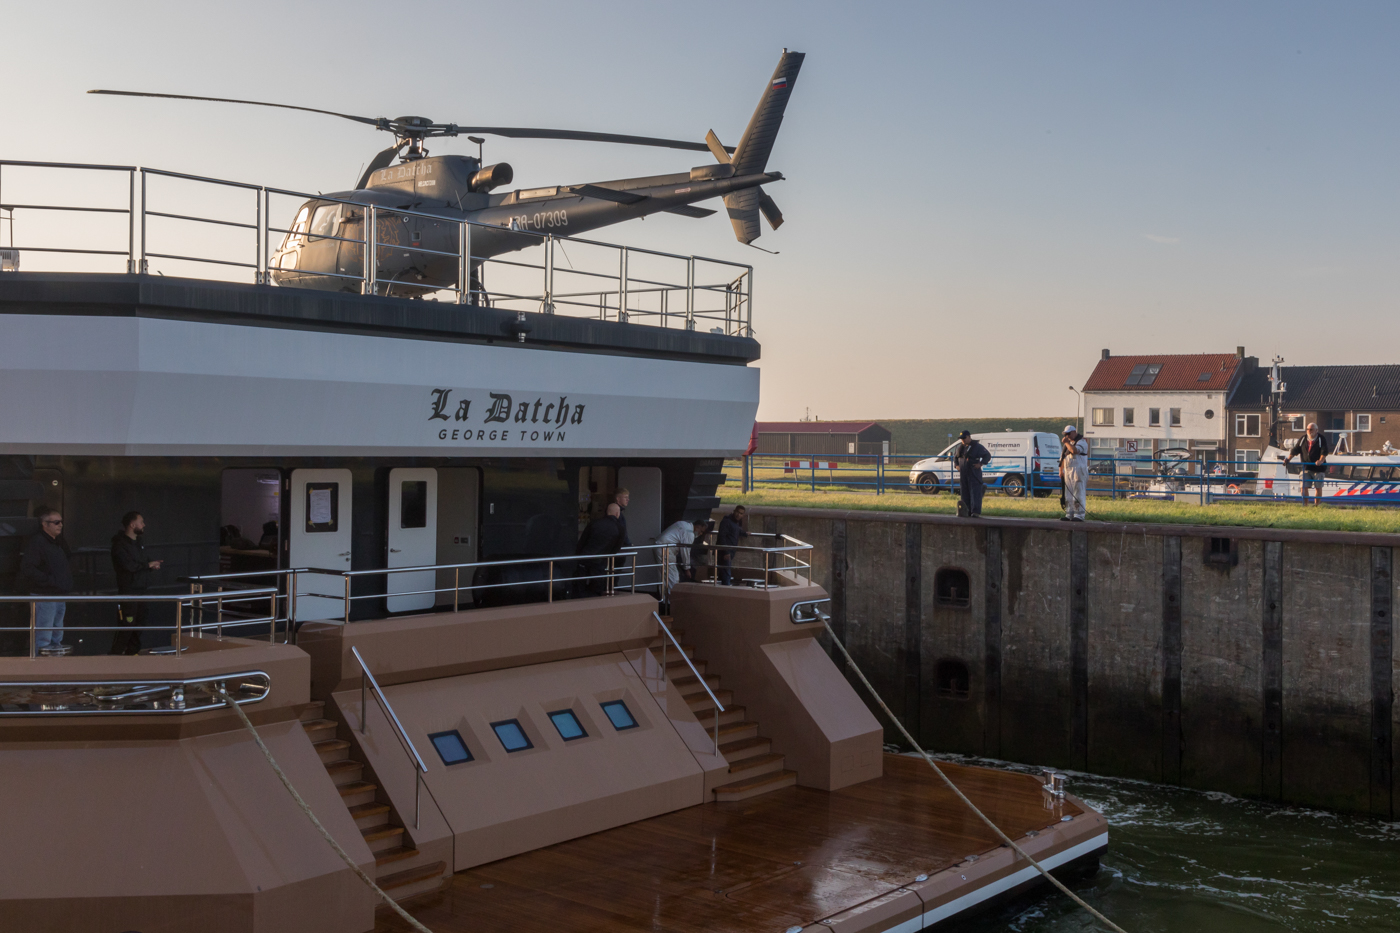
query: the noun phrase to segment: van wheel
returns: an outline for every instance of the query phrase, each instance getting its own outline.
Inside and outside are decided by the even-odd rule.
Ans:
[[[937,476],[930,473],[922,473],[917,480],[917,487],[920,492],[926,494],[938,494],[941,490]]]
[[[1017,498],[1025,496],[1025,485],[1023,477],[1018,474],[1012,474],[1005,477],[1001,485],[1001,490],[1005,496]]]

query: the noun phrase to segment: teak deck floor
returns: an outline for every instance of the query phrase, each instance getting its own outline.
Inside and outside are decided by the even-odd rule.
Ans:
[[[931,874],[1000,845],[994,836],[939,780],[921,759],[886,755],[883,777],[831,793],[796,786],[740,802],[699,805],[459,872],[447,881],[444,890],[409,908],[433,933],[568,933],[666,930],[680,933],[770,933],[813,922],[905,885],[921,872]],[[1013,839],[1084,811],[1066,800],[1056,813],[1046,808],[1039,782],[1032,776],[942,763],[948,776]],[[401,918],[381,915],[376,931],[409,931]]]

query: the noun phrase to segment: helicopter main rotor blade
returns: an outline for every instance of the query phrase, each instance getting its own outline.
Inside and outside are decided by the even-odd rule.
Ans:
[[[295,110],[334,116],[388,130],[391,122],[385,118],[372,118],[301,106],[248,100],[161,93],[141,92],[101,89],[88,90],[88,94],[96,94],[135,97],[141,97],[244,104]]]
[[[456,126],[455,131],[462,133],[481,133],[514,138],[527,138],[592,141],[659,147],[705,152],[710,150],[706,143],[661,138],[594,132],[557,129],[510,127]]]

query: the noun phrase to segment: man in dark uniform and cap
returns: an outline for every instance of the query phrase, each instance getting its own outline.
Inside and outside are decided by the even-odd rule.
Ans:
[[[960,444],[953,452],[953,465],[958,470],[961,495],[960,512],[970,517],[980,517],[985,487],[982,476],[982,467],[991,461],[991,457],[987,449],[971,436],[969,431],[965,430],[960,433]]]
[[[621,508],[615,501],[607,506],[605,515],[593,520],[587,525],[578,542],[577,555],[591,555],[592,559],[578,561],[583,579],[579,581],[581,589],[592,595],[601,596],[607,593],[609,581],[607,555],[615,555],[622,549],[625,536],[625,530],[620,520]]]

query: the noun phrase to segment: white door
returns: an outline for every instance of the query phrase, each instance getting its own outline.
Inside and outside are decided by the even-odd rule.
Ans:
[[[617,472],[617,486],[629,490],[630,499],[626,514],[627,530],[633,546],[642,547],[653,544],[662,531],[662,482],[661,469],[654,467],[620,467]],[[639,587],[657,585],[661,579],[659,568],[640,570],[635,584]],[[659,552],[654,550],[641,552],[637,563],[645,565],[659,563]]]
[[[291,473],[289,539],[289,566],[293,568],[311,568],[341,572],[351,570],[352,514],[352,477],[349,469],[299,469]],[[345,618],[344,578],[321,573],[298,574],[297,588],[296,619],[300,621]]]
[[[431,468],[394,468],[389,475],[388,532],[388,568],[430,566],[436,564],[438,500],[438,472]],[[399,612],[430,609],[434,604],[435,571],[388,574],[386,594],[407,593],[414,595],[389,596],[387,603],[388,612]]]

